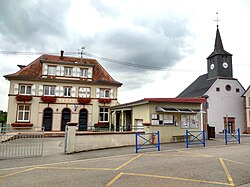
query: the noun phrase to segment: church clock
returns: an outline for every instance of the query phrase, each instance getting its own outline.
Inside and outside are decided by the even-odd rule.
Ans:
[[[226,69],[227,67],[228,69],[228,63],[227,62],[223,62],[222,67]]]

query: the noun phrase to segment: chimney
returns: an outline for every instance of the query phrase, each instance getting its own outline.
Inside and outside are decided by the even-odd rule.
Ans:
[[[63,56],[64,52],[63,50],[60,51],[61,53],[60,59],[63,60]]]

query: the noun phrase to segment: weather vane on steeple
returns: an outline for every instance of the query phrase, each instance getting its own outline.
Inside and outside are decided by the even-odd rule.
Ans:
[[[217,25],[218,28],[219,21],[220,21],[218,17],[218,12],[216,12],[216,19],[213,21],[216,21]]]

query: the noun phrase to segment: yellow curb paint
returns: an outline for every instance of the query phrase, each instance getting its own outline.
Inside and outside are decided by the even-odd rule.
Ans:
[[[118,170],[127,165],[131,162],[138,158],[142,156],[140,153],[139,155],[138,155],[135,157],[131,159],[125,163],[120,166],[115,169]]]
[[[235,186],[235,185],[231,176],[222,158],[219,158],[220,161],[226,175],[230,184],[233,186]]]
[[[105,185],[105,187],[109,187],[120,178],[123,174],[123,172],[120,173],[112,179],[109,183]]]

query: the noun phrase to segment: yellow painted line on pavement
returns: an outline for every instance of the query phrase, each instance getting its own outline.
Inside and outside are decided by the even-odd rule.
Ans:
[[[109,183],[105,185],[105,187],[109,187],[121,177],[124,173],[122,172],[120,173],[112,179]]]
[[[204,158],[204,156],[198,155],[189,155],[191,154],[187,155],[174,155],[160,154],[143,154],[143,156],[150,157],[195,157]]]
[[[133,176],[142,177],[147,177],[161,179],[167,179],[174,180],[185,181],[199,183],[214,184],[219,185],[230,186],[234,186],[234,184],[220,182],[212,181],[200,180],[184,178],[175,177],[165,176],[154,175],[146,174],[130,173],[120,172],[122,173],[120,173],[111,180],[105,187],[109,187],[113,184],[123,175]]]
[[[32,168],[31,168],[24,170],[16,172],[14,172],[4,175],[0,176],[0,179],[3,178],[15,175],[23,173],[28,172],[35,169],[38,169],[34,167]]]
[[[127,165],[136,159],[142,156],[142,154],[140,154],[135,157],[131,159],[125,163],[115,169],[116,170],[118,170]]]
[[[246,164],[240,162],[227,159],[224,158],[222,159],[233,163],[239,164],[245,166],[250,167],[250,165]]]
[[[107,171],[114,171],[117,169],[111,168],[83,168],[67,167],[58,167],[44,166],[40,166],[42,167],[37,167],[35,168],[42,169],[51,169],[66,170],[92,170]]]
[[[112,156],[96,158],[85,159],[79,160],[72,160],[68,161],[58,162],[43,164],[31,165],[23,166],[8,168],[0,168],[0,171],[9,170],[22,169],[34,167],[38,167],[49,166],[59,164],[65,164],[81,162],[88,162],[93,161],[104,160],[108,159],[107,160],[115,158],[125,157],[130,156],[134,156],[138,154],[123,154],[125,155]]]
[[[187,151],[183,151],[179,150],[177,152],[185,153],[194,155],[198,155],[202,157],[210,157],[210,158],[215,156],[207,155],[208,154],[195,153]]]
[[[235,185],[231,176],[222,158],[219,158],[220,161],[226,175],[230,184],[233,186],[235,186]]]

